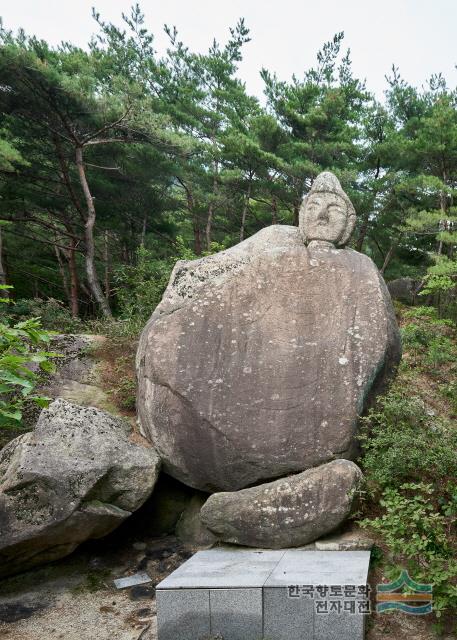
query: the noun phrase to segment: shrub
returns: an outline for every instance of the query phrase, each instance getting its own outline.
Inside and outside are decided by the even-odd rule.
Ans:
[[[47,406],[49,399],[34,393],[39,379],[40,372],[53,372],[54,366],[51,359],[58,355],[55,353],[46,351],[41,348],[50,342],[51,334],[43,329],[39,318],[30,318],[24,321],[11,324],[6,321],[0,323],[0,427],[4,428],[21,426],[22,420],[22,412],[25,401],[30,400],[42,407]],[[0,288],[5,288],[4,284]],[[8,302],[3,299],[3,303]]]
[[[176,254],[168,258],[157,258],[153,252],[143,247],[138,248],[136,264],[121,267],[115,275],[116,292],[119,310],[120,322],[114,323],[105,332],[115,335],[134,335],[139,333],[161,299],[169,280],[171,272],[178,259],[189,260],[198,258],[192,251],[186,248],[182,239],[177,237],[175,249]]]
[[[455,343],[455,325],[452,320],[439,319],[436,310],[431,307],[418,307],[405,313],[405,318],[414,320],[401,329],[404,348],[413,356],[413,363],[422,367],[429,367],[436,370],[440,365],[457,361],[457,349]]]
[[[379,398],[377,404],[362,421],[361,441],[363,456],[361,464],[365,473],[368,499],[365,503],[366,516],[361,525],[369,528],[381,535],[388,548],[389,565],[383,567],[388,579],[396,579],[401,569],[406,568],[416,581],[433,584],[434,610],[437,617],[450,614],[457,609],[457,562],[455,558],[457,509],[457,455],[457,431],[452,421],[436,416],[417,395],[411,395],[410,384],[414,377],[406,362],[399,378],[386,396]],[[415,336],[414,344],[421,343],[415,328],[409,334]],[[426,357],[430,358],[430,345],[424,342]]]
[[[432,485],[424,483],[406,483],[397,488],[386,488],[380,502],[385,511],[382,516],[362,521],[362,526],[368,527],[383,535],[395,564],[386,570],[388,575],[392,579],[398,576],[400,569],[396,563],[406,557],[408,569],[416,581],[433,584],[434,611],[437,617],[457,608],[457,561],[454,556],[453,549],[452,528],[455,523],[455,502],[449,512],[447,501],[441,508],[436,503],[436,490]]]
[[[388,486],[397,486],[403,482],[426,479],[439,484],[448,478],[457,476],[457,431],[447,422],[432,415],[428,415],[423,401],[418,396],[411,396],[408,389],[393,388],[387,395],[379,399],[376,408],[370,411],[367,417],[362,419],[362,428],[360,437],[363,453],[362,465],[373,487],[384,488]]]
[[[76,333],[81,331],[83,327],[83,323],[81,319],[72,317],[70,312],[63,302],[52,298],[45,300],[38,298],[32,299],[19,299],[10,307],[2,309],[1,316],[11,322],[16,322],[30,318],[40,318],[41,324],[49,330],[56,331],[60,333]]]

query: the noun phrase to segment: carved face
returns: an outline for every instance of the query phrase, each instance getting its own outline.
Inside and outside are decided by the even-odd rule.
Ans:
[[[325,192],[316,192],[309,195],[306,201],[303,213],[303,222],[307,240],[324,240],[337,244],[344,234],[347,224],[347,205],[343,198],[336,194]]]

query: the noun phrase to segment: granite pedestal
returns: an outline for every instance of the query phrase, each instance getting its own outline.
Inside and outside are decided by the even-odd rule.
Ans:
[[[200,640],[219,634],[226,640],[362,640],[364,635],[364,622],[369,609],[367,602],[367,579],[370,551],[319,551],[299,549],[279,550],[259,550],[222,547],[197,553],[158,585],[157,592],[158,640]]]

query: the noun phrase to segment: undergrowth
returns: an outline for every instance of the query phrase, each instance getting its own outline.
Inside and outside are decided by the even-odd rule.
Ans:
[[[435,310],[430,307],[418,307],[407,310],[402,308],[400,318],[404,355],[398,374],[386,395],[378,399],[377,404],[364,419],[360,437],[363,454],[361,462],[366,478],[366,489],[363,518],[359,524],[377,533],[385,548],[383,573],[390,579],[396,579],[402,569],[407,569],[415,581],[433,584],[434,611],[437,621],[435,627],[439,632],[454,624],[457,608],[457,429],[455,417],[456,408],[457,338],[456,326],[452,321],[439,319]]]

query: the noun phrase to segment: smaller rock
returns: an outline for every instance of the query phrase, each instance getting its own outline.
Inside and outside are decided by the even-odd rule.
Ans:
[[[356,464],[350,461],[341,459],[310,469],[299,474],[268,483],[234,492],[222,492],[211,495],[201,509],[201,520],[220,539],[226,542],[249,546],[269,548],[284,548],[305,545],[330,532],[339,526],[351,513],[363,475]]]
[[[334,534],[315,541],[315,549],[321,551],[367,551],[371,550],[375,541],[362,531],[349,531],[347,532]]]
[[[207,548],[213,545],[216,540],[215,535],[205,527],[201,519],[201,509],[207,499],[207,495],[198,493],[192,497],[182,514],[176,526],[176,536],[184,543],[200,547]]]

